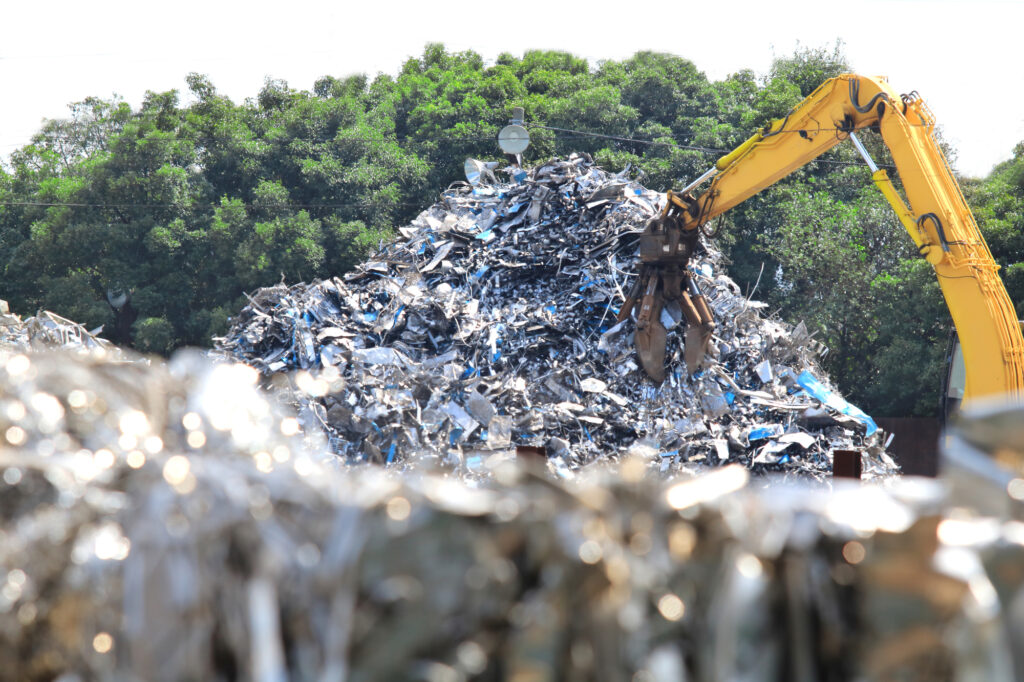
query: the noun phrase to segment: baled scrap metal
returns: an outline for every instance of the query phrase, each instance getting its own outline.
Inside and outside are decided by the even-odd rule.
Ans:
[[[923,481],[891,481],[888,486],[793,486],[783,491],[748,485],[749,472],[737,464],[667,481],[650,471],[646,459],[659,454],[634,443],[633,454],[614,464],[596,463],[565,482],[515,459],[491,453],[478,464],[490,474],[468,482],[442,472],[338,466],[336,459],[300,436],[295,417],[258,388],[254,370],[188,354],[148,365],[62,353],[5,355],[0,370],[0,488],[0,680],[100,679],[569,680],[677,679],[828,680],[880,679],[931,680],[1012,679],[1010,656],[995,594],[1010,604],[1022,598],[1020,571],[999,573],[997,594],[978,557],[993,549],[1007,557],[1024,549],[1019,528],[996,524],[964,545],[960,518],[944,516],[941,486]]]
[[[830,471],[830,450],[867,446],[875,424],[827,387],[806,332],[760,315],[763,305],[746,299],[722,270],[722,256],[709,244],[691,262],[693,276],[705,292],[719,325],[709,366],[689,378],[683,360],[683,316],[677,304],[667,304],[661,318],[669,329],[668,378],[661,387],[653,385],[638,367],[632,344],[633,322],[615,323],[615,316],[635,276],[637,236],[664,198],[625,177],[604,172],[584,157],[574,155],[533,169],[524,184],[453,185],[438,202],[398,231],[401,236],[345,278],[259,290],[217,347],[268,375],[281,370],[332,368],[345,380],[341,393],[297,398],[317,403],[328,416],[322,420],[337,453],[349,460],[405,461],[413,450],[459,464],[465,451],[489,446],[491,418],[502,417],[498,429],[511,422],[511,445],[551,446],[571,469],[625,450],[638,441],[650,442],[667,454],[660,464],[667,472],[727,462],[741,462],[761,471],[776,470],[822,478]],[[718,435],[763,421],[812,436],[757,445],[733,438],[728,453],[715,443],[714,424]],[[801,427],[801,415],[821,401],[835,418],[827,426]],[[897,468],[878,448],[867,468],[869,476],[892,474]],[[670,427],[682,418],[704,422],[704,431],[681,435]],[[385,399],[389,392],[411,393],[415,400]],[[354,429],[348,412],[371,422]],[[487,403],[486,415],[469,405]]]

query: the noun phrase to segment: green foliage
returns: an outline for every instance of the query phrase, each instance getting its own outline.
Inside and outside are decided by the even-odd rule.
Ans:
[[[775,58],[769,76],[769,82],[778,81],[788,82],[796,86],[801,98],[808,96],[829,78],[852,72],[843,52],[842,41],[837,41],[832,49],[802,47],[798,45],[792,56]]]
[[[868,293],[874,273],[866,248],[866,237],[857,206],[838,201],[825,192],[808,193],[791,189],[785,192],[790,197],[781,207],[781,224],[774,234],[760,238],[761,248],[778,263],[772,299],[786,308],[786,317],[805,320],[808,325],[831,350],[833,377],[843,385],[849,385],[858,374],[865,352],[864,346],[872,342],[871,311]]]
[[[1018,262],[1009,266],[1003,273],[1003,280],[1011,300],[1015,304],[1015,308],[1017,312],[1018,319],[1024,319],[1024,263]]]
[[[1024,141],[1015,146],[1013,157],[997,166],[989,176],[980,182],[969,184],[965,192],[975,211],[976,218],[995,259],[1003,267],[1002,276],[1019,318],[1024,318]]]
[[[134,323],[134,337],[135,347],[143,353],[166,354],[174,347],[175,338],[173,326],[169,321],[161,317],[148,317]]]
[[[58,311],[64,316],[81,324],[90,329],[110,324],[113,319],[112,311],[105,301],[97,300],[91,293],[89,273],[79,271],[56,277],[41,277],[42,291],[40,300],[41,308]]]
[[[387,229],[369,229],[360,221],[343,222],[336,219],[328,219],[325,224],[325,236],[326,260],[332,272],[346,272],[362,262],[384,242],[389,241],[394,235]]]
[[[286,217],[277,217],[267,222],[256,222],[252,231],[241,243],[236,253],[236,276],[249,289],[271,285],[278,281],[287,279],[308,280],[315,276],[324,260],[325,253],[319,221],[311,219],[306,211],[302,211]]]
[[[503,160],[493,140],[519,105],[529,123],[620,138],[597,137],[533,127],[526,163],[542,162],[552,156],[584,151],[610,169],[632,168],[632,175],[659,191],[692,179],[762,126],[786,113],[828,78],[851,70],[839,43],[830,48],[798,48],[761,76],[745,69],[713,83],[686,58],[649,51],[595,65],[567,52],[539,50],[501,56],[490,66],[475,51],[453,52],[431,43],[393,75],[323,76],[307,92],[270,78],[255,97],[238,104],[223,96],[205,75],[187,75],[188,94],[150,92],[136,111],[120,100],[91,98],[71,105],[68,119],[47,121],[35,138],[0,167],[0,257],[5,297],[19,312],[48,308],[93,327],[115,322],[104,296],[110,287],[132,291],[134,344],[147,352],[165,353],[183,344],[207,345],[227,328],[227,317],[245,303],[244,292],[259,286],[342,274],[366,258],[461,175],[466,157]],[[729,274],[747,291],[768,302],[788,321],[803,320],[831,350],[824,363],[843,391],[871,413],[896,415],[932,413],[949,322],[932,270],[920,258],[853,150],[846,144],[828,153],[827,162],[811,164],[722,216],[719,243],[730,260]],[[984,179],[963,184],[1014,301],[1024,309],[1024,146],[1021,142],[1012,158]],[[865,130],[861,139],[883,163],[888,155],[878,136]]]
[[[853,384],[858,398],[882,415],[931,415],[937,408],[944,369],[944,359],[951,323],[949,312],[945,305],[932,267],[921,258],[908,258],[890,271],[875,278],[871,283],[870,298],[874,310],[873,331],[877,335],[864,364],[859,368],[860,376]]]

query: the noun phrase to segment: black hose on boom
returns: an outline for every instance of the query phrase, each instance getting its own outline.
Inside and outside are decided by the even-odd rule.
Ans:
[[[934,222],[942,250],[946,252],[950,251],[949,245],[952,243],[947,240],[941,220],[938,217],[935,213],[925,213],[918,218],[917,223],[918,226],[923,232],[924,222],[929,219]]]
[[[851,103],[858,112],[864,114],[869,113],[879,99],[883,99],[888,102],[888,96],[883,92],[877,93],[866,105],[862,106],[859,103],[859,81],[855,79],[850,79],[850,95]]]

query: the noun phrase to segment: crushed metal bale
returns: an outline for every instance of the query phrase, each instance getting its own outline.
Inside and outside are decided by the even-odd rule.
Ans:
[[[899,469],[885,451],[874,420],[839,396],[815,362],[821,347],[801,322],[794,327],[763,315],[765,304],[748,299],[724,272],[722,254],[706,241],[690,263],[691,274],[707,297],[718,325],[705,365],[691,377],[686,372],[683,349],[685,320],[677,303],[667,304],[660,318],[668,330],[667,379],[658,387],[640,369],[632,344],[633,321],[614,322],[637,273],[637,239],[647,220],[659,212],[665,197],[629,179],[628,170],[614,175],[595,166],[588,156],[572,155],[528,170],[524,182],[454,185],[355,272],[342,278],[259,289],[216,347],[267,375],[290,374],[305,428],[325,430],[332,450],[348,462],[393,463],[429,459],[472,473],[489,453],[527,445],[545,452],[553,469],[567,476],[587,463],[632,451],[649,453],[664,474],[738,462],[757,472],[773,471],[819,479],[830,475],[833,449],[865,450],[865,477],[889,476]]]
[[[623,680],[1003,680],[1016,678],[1012,652],[1024,645],[1023,593],[1024,536],[1018,522],[971,518],[943,508],[943,485],[918,479],[891,479],[881,485],[751,485],[750,471],[739,464],[666,480],[638,453],[584,468],[573,480],[559,480],[539,464],[492,455],[483,464],[491,475],[473,481],[438,472],[348,466],[300,433],[297,417],[260,388],[256,370],[244,365],[219,363],[195,352],[178,354],[168,363],[126,363],[82,353],[0,353],[0,680],[430,680],[556,680],[608,682]]]

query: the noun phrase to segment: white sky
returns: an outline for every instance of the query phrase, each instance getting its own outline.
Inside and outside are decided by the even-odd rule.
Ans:
[[[27,142],[45,119],[65,117],[68,103],[93,95],[106,98],[116,93],[137,107],[146,91],[187,90],[184,78],[191,70],[209,75],[217,89],[237,102],[256,95],[267,76],[287,80],[292,88],[309,89],[321,75],[396,73],[406,58],[420,55],[426,42],[443,42],[451,50],[473,49],[491,63],[502,51],[519,55],[532,48],[565,50],[591,60],[624,58],[640,50],[668,51],[691,60],[713,80],[745,67],[765,74],[774,55],[791,56],[796,46],[831,48],[839,38],[856,73],[887,76],[898,93],[917,89],[934,112],[944,134],[958,152],[954,165],[968,175],[986,175],[994,164],[1011,156],[1014,145],[1024,139],[1024,72],[1017,62],[1024,23],[1024,2],[1017,0],[861,0],[857,3],[717,0],[700,4],[685,0],[611,3],[579,0],[533,0],[462,3],[349,2],[316,0],[226,2],[189,0],[158,4],[127,0],[9,2],[0,7],[0,158]]]

